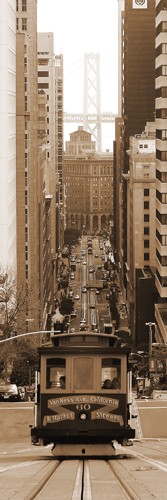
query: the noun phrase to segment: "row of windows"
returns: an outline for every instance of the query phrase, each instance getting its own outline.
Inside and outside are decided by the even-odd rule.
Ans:
[[[156,70],[156,77],[163,76],[167,76],[167,65],[163,65],[159,66]]]
[[[156,252],[156,256],[158,260],[162,266],[167,266],[167,256],[161,256],[159,252],[158,253],[158,249]]]
[[[156,138],[162,140],[167,140],[167,129],[164,129],[160,130],[156,130]],[[167,98],[167,95],[166,96]]]
[[[167,277],[161,277],[157,269],[157,277],[162,287],[167,287]]]
[[[162,161],[167,161],[167,151],[161,151],[157,149],[156,152],[156,158]]]
[[[156,109],[156,118],[160,118],[165,119],[167,118],[167,109],[165,108],[161,108],[163,109]]]
[[[167,193],[160,193],[157,189],[156,192],[156,198],[163,204],[167,204]]]
[[[160,213],[157,209],[156,212],[156,216],[160,223],[164,225],[167,225],[167,214],[160,214]]]
[[[156,36],[157,36],[162,32],[167,32],[167,21],[163,21],[157,26],[156,31]]]
[[[167,246],[167,235],[164,235],[160,234],[158,230],[156,230],[156,236],[158,240],[162,246]]]
[[[156,98],[163,97],[161,98],[166,98],[167,96],[167,87],[165,86],[166,87],[162,86],[164,87],[160,87],[156,89]]]
[[[167,54],[167,43],[163,43],[159,45],[156,49],[156,57],[157,57],[162,54]]]
[[[73,375],[72,379],[68,380],[68,375],[66,359],[64,358],[53,358],[47,359],[46,372],[46,389],[59,390],[64,390],[69,388],[69,384],[72,384],[72,390],[79,390],[83,391],[88,390],[92,390],[96,387],[95,372],[95,368],[96,358],[90,356],[90,357],[83,356],[81,357],[77,357],[73,359]],[[99,381],[100,385],[98,389],[117,389],[121,388],[121,359],[112,357],[114,358],[104,358],[100,361],[101,365],[101,376]]]
[[[162,182],[167,183],[167,172],[161,172],[158,170],[156,170],[156,178]]]

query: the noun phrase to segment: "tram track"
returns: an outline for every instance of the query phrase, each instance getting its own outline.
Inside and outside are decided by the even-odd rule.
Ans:
[[[46,500],[47,497],[50,500],[78,500],[110,500],[117,497],[122,499],[139,500],[146,498],[150,500],[162,498],[166,499],[166,480],[167,464],[163,455],[158,461],[154,456],[150,457],[147,449],[145,455],[134,447],[134,451],[120,446],[115,457],[103,459],[89,458],[83,457],[74,459],[70,458],[63,460],[42,458],[39,462],[39,468],[36,463],[34,470],[34,460],[32,464],[33,472],[27,467],[27,462],[19,463],[19,467],[25,468],[26,481],[18,486],[16,482],[11,485],[11,496],[9,496],[9,484],[5,487],[4,494],[4,499],[17,497],[17,500]],[[15,468],[19,478],[20,474],[17,463],[4,468],[1,473],[5,475],[6,481],[10,480],[11,473],[15,478]],[[159,490],[158,482],[158,478],[161,478],[161,490]],[[16,493],[12,497],[12,491]],[[28,462],[29,467],[31,467],[30,463]]]
[[[48,473],[36,487],[33,492],[24,499],[27,500],[43,500],[47,498],[58,500],[61,498],[64,500],[101,500],[101,498],[108,500],[113,497],[113,493],[115,490],[115,495],[119,494],[123,500],[123,498],[131,500],[140,500],[142,496],[138,496],[134,489],[127,481],[127,475],[120,475],[120,464],[114,461],[102,460],[92,460],[83,459],[79,460],[57,462],[55,466],[49,468]],[[68,477],[70,473],[71,479],[71,484],[69,484]],[[63,477],[67,479],[64,482],[59,480]]]

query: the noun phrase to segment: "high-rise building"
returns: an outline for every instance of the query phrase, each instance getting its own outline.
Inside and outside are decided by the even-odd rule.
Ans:
[[[55,189],[56,182],[55,161],[55,66],[54,43],[54,33],[44,32],[46,33],[38,33],[37,37],[38,55],[38,90],[44,90],[47,97],[47,149],[48,171],[48,193],[52,195],[51,218],[51,243],[53,252],[55,255],[55,208],[56,204],[55,197],[56,196]]]
[[[158,340],[167,342],[167,323],[166,319],[167,315],[167,1],[163,0],[156,0],[156,61],[155,65],[156,69],[156,78],[155,82],[156,94],[156,101],[155,105],[156,109],[156,286],[161,300],[161,304],[157,304],[156,309],[156,317],[159,333],[157,331],[157,336]]]
[[[154,121],[155,102],[155,2],[151,0],[147,0],[140,2],[137,0],[126,0],[122,20],[122,114],[124,121],[124,153],[126,158],[126,151],[129,146],[129,137],[133,135],[144,131],[146,122],[150,122]],[[125,158],[125,162],[128,167],[128,159]]]
[[[0,113],[1,117],[0,124],[0,235],[0,275],[4,270],[9,265],[15,272],[17,267],[16,248],[16,170],[16,4],[15,0],[1,0],[0,30],[0,70],[1,74],[0,85]]]
[[[65,199],[64,196],[62,175],[63,167],[63,143],[64,145],[63,136],[63,55],[61,54],[59,55],[55,55],[55,155],[56,179],[56,257],[56,272],[58,275],[59,261],[59,257],[61,260],[61,252],[64,241],[65,217],[65,208],[64,203]]]
[[[129,148],[129,137],[144,131],[145,125],[147,121],[154,122],[155,100],[155,2],[151,0],[126,0],[124,3],[124,9],[121,13],[122,27],[121,33],[122,39],[122,71],[121,75],[122,81],[122,116],[123,120],[122,135],[122,149],[123,153],[122,157],[123,173],[126,174],[129,169],[129,159],[126,152]],[[127,247],[127,208],[126,181],[123,180],[122,187],[122,216],[123,220],[122,225],[122,238],[121,247],[122,261],[121,266],[123,274],[123,281],[126,289],[127,282],[126,277]],[[121,8],[123,8],[121,0],[120,0]]]
[[[25,299],[24,306],[18,327],[22,327],[23,331],[31,329],[38,330],[41,324],[41,313],[39,305],[39,263],[40,257],[39,234],[39,198],[38,169],[38,92],[37,69],[37,4],[36,0],[17,0],[16,5],[17,53],[16,59],[17,91],[16,105],[17,119],[17,212],[17,249],[18,275],[18,287],[24,287]]]
[[[128,209],[127,214],[127,302],[129,311],[130,327],[133,337],[135,340],[136,328],[136,271],[145,268],[151,268],[155,270],[155,123],[146,125],[145,132],[138,134],[130,138],[129,159],[129,171],[126,175],[127,185],[127,205]],[[146,320],[149,321],[149,316]]]

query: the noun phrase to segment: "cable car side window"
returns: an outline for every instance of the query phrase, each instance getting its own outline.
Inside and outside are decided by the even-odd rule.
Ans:
[[[106,390],[107,389],[111,389],[116,390],[121,388],[121,358],[117,358],[113,357],[115,358],[104,358],[102,359],[101,370],[101,388]]]
[[[81,357],[75,357],[73,360],[73,390],[80,391],[80,390],[85,391],[93,390],[94,388],[94,358],[92,357],[83,357],[79,356]]]
[[[66,388],[66,359],[64,358],[48,358],[46,361],[46,388],[48,389],[53,388],[55,391],[56,387],[58,389],[62,389],[62,390]]]

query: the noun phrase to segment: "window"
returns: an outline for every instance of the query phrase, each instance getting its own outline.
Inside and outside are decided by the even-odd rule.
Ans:
[[[78,391],[82,390],[85,391],[93,390],[94,388],[94,358],[92,357],[81,356],[79,357],[75,357],[73,361],[73,390]]]
[[[149,214],[144,214],[144,222],[149,222]]]
[[[22,0],[22,11],[26,11],[27,9],[27,0]]]
[[[167,109],[165,108],[161,108],[163,109],[157,109],[156,112],[156,118],[160,118],[165,119],[167,118]]]
[[[144,177],[147,177],[148,179],[149,175],[149,165],[143,165],[143,169]]]
[[[164,130],[156,130],[156,138],[159,139],[163,140],[167,140],[167,129],[162,129]],[[166,92],[166,96],[167,98],[167,94]],[[167,88],[166,89],[167,91]]]
[[[43,77],[41,78],[45,77],[49,77],[49,72],[47,71],[38,71],[38,77]]]
[[[156,171],[156,175],[157,179],[158,179],[162,182],[166,183],[167,181],[167,173],[165,172],[159,172],[157,169]]]
[[[149,201],[144,201],[144,209],[149,209]]]
[[[16,0],[16,11],[18,11],[18,0]]]
[[[156,152],[156,158],[160,160],[161,161],[167,161],[167,151],[161,151],[157,149]]]
[[[161,87],[157,89],[156,90],[156,96],[157,98],[160,97],[166,98],[167,96],[167,87]]]
[[[25,31],[27,30],[27,18],[22,18],[22,30]]]
[[[149,248],[150,245],[149,240],[144,240],[144,248]]]
[[[58,389],[62,390],[66,388],[66,359],[62,358],[49,358],[48,360],[47,358],[46,373],[46,388],[48,389],[52,388],[55,389],[53,390]]]
[[[149,189],[144,189],[144,196],[149,196]]]
[[[167,246],[167,235],[162,235],[161,237],[162,241],[161,241],[163,246]]]
[[[144,228],[144,235],[149,235],[149,231],[150,233],[149,229],[149,228],[150,227],[146,226]]]
[[[149,261],[149,257],[150,259],[149,254],[149,253],[144,253],[144,261]]]
[[[121,359],[117,358],[103,358],[102,360],[101,375],[101,379],[102,389],[106,390],[109,389],[118,390],[121,386]]]

